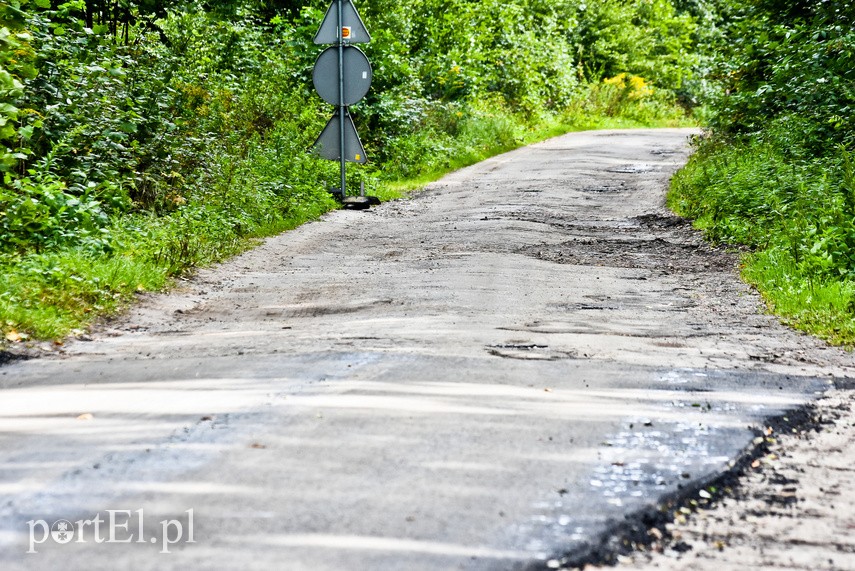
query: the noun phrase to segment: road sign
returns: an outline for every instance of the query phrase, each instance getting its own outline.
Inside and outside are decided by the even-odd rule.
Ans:
[[[370,42],[370,36],[351,0],[333,0],[314,39],[315,44],[335,44],[322,52],[317,59],[313,72],[313,84],[323,100],[336,106],[335,113],[313,145],[313,151],[325,158],[340,161],[340,188],[332,191],[339,193],[343,202],[347,199],[346,178],[346,162],[367,163],[364,150],[347,107],[359,101],[368,93],[373,75],[370,63],[363,52],[350,44]]]
[[[314,39],[314,44],[337,44],[340,38],[349,43],[367,43],[372,39],[351,0],[342,0],[341,24],[338,20],[338,13],[337,0],[334,0],[328,9],[324,19]],[[347,35],[343,32],[349,28]],[[341,25],[341,35],[338,29]]]
[[[338,160],[342,159],[341,148],[341,131],[340,112],[337,110],[313,145],[314,150],[322,157],[331,160]],[[360,140],[349,112],[345,111],[344,130],[344,160],[364,164],[367,160],[363,146]]]
[[[351,105],[361,100],[367,93],[370,87],[373,75],[369,60],[359,48],[352,46],[344,46],[342,53],[342,65],[344,101],[340,98],[339,60],[339,49],[336,45],[323,51],[317,59],[313,72],[313,83],[318,93],[324,101],[334,105]]]

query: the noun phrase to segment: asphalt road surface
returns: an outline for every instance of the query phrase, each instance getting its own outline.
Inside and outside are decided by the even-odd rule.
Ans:
[[[126,315],[52,355],[0,366],[0,566],[4,569],[73,569],[508,570],[547,568],[556,556],[580,557],[614,531],[614,526],[667,496],[710,479],[751,444],[765,419],[810,400],[835,379],[852,375],[852,356],[790,331],[762,312],[758,298],[737,277],[737,256],[705,245],[690,226],[663,207],[668,178],[688,157],[689,129],[574,133],[509,153],[449,175],[412,198],[364,211],[336,211],[187,281],[169,295],[148,296]]]

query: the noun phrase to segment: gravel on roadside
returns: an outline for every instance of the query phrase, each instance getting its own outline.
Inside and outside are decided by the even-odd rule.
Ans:
[[[806,415],[798,424],[781,433],[768,426],[761,450],[733,473],[733,480],[723,489],[699,490],[694,498],[672,507],[673,522],[649,528],[649,543],[640,545],[630,554],[617,556],[616,569],[722,571],[740,569],[763,570],[855,570],[855,391],[836,388],[805,409]],[[587,564],[586,571],[603,567]]]

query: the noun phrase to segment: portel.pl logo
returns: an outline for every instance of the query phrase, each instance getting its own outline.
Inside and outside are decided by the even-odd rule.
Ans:
[[[49,541],[59,544],[79,543],[137,543],[154,545],[160,547],[160,553],[170,553],[170,547],[179,543],[194,543],[194,518],[193,509],[186,510],[184,519],[166,519],[159,522],[159,528],[153,528],[160,532],[147,536],[145,532],[145,515],[143,509],[133,510],[106,510],[104,518],[100,513],[89,519],[82,519],[75,521],[60,519],[50,523],[42,518],[27,521],[29,536],[29,548],[25,553],[30,554],[38,553],[37,547]]]

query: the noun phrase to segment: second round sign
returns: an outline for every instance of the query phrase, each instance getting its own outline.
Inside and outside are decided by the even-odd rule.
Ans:
[[[364,53],[359,49],[353,46],[344,46],[342,57],[344,88],[344,102],[340,101],[339,88],[339,67],[338,46],[333,46],[323,51],[317,59],[313,71],[313,81],[315,88],[322,99],[327,102],[334,105],[351,105],[361,100],[368,92],[372,78],[372,71],[370,63]]]

